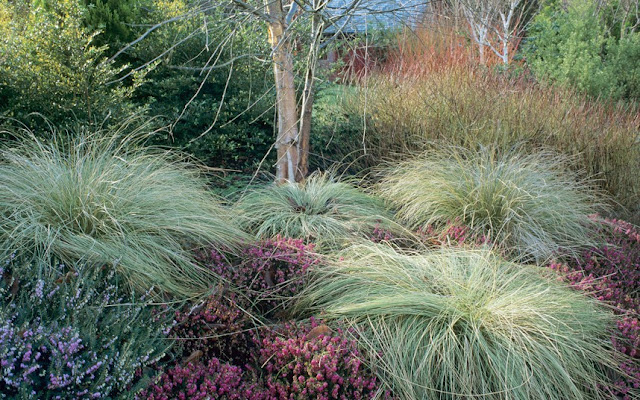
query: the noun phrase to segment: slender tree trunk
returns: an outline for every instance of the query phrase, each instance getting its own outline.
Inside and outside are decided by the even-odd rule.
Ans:
[[[299,157],[299,167],[296,176],[296,181],[301,181],[308,175],[309,169],[309,165],[308,158],[309,158],[312,111],[314,99],[314,86],[316,65],[318,58],[321,36],[324,29],[324,24],[316,14],[312,18],[312,37],[311,46],[307,63],[307,68],[305,76],[305,82],[302,97],[301,115],[300,124]]]
[[[313,82],[315,75],[312,69],[308,68],[305,80],[305,86],[303,92],[300,126],[299,155],[299,167],[296,173],[296,181],[301,181],[308,175],[309,169],[309,161],[310,140],[311,128],[312,108],[314,99]]]
[[[272,48],[272,57],[274,68],[277,108],[277,136],[275,146],[277,150],[276,181],[279,185],[286,182],[294,182],[298,173],[300,157],[298,145],[299,138],[297,105],[295,90],[291,40],[286,37],[286,22],[281,0],[264,0],[267,12],[271,19],[268,23],[269,37],[269,42]]]

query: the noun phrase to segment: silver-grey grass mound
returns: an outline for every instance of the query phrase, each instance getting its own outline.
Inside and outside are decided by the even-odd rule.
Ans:
[[[362,243],[338,253],[335,264],[316,269],[314,280],[299,297],[296,309],[304,313],[313,312],[328,320],[338,320],[350,327],[370,359],[371,366],[399,399],[417,400],[446,399],[528,400],[533,399],[557,400],[610,399],[606,387],[611,385],[610,374],[619,365],[610,340],[614,319],[614,314],[595,300],[567,287],[542,268],[511,263],[486,250],[441,249],[432,253],[399,254],[388,246]]]
[[[589,182],[581,179],[569,169],[566,159],[557,153],[543,152],[525,154],[514,151],[501,152],[489,147],[482,147],[475,151],[454,147],[449,147],[427,152],[413,158],[389,166],[383,173],[383,177],[378,186],[378,193],[396,208],[398,219],[414,230],[430,226],[444,228],[453,223],[468,226],[474,235],[487,237],[493,243],[518,261],[542,261],[559,254],[574,254],[593,243],[590,235],[593,222],[587,217],[604,209],[602,199]]]
[[[146,291],[153,287],[158,291],[190,296],[205,292],[215,279],[209,271],[196,265],[192,249],[211,245],[221,249],[234,249],[247,236],[233,224],[228,211],[206,188],[206,181],[199,170],[175,153],[141,147],[141,134],[127,136],[102,134],[58,135],[46,142],[30,134],[24,134],[20,141],[3,144],[0,154],[0,239],[3,253],[20,252],[41,259],[56,258],[69,263],[79,262],[100,267],[116,268],[122,278],[135,288]]]
[[[378,227],[389,228],[394,226],[382,201],[364,192],[347,182],[337,180],[328,173],[313,173],[302,182],[277,185],[273,184],[248,190],[247,194],[238,201],[234,208],[238,215],[242,227],[260,238],[268,238],[280,235],[312,241],[322,246],[334,247],[354,238],[366,238]]]

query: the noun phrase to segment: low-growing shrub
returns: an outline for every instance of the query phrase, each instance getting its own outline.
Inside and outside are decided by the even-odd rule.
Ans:
[[[340,252],[335,265],[316,270],[314,280],[299,297],[298,310],[319,312],[329,320],[342,320],[355,329],[359,344],[367,350],[374,370],[398,397],[414,399],[453,399],[482,397],[488,399],[590,399],[607,398],[612,384],[608,378],[621,359],[613,350],[609,337],[614,326],[614,315],[597,301],[570,289],[540,268],[506,262],[489,252],[447,248],[427,254],[401,255],[388,246],[361,244]]]
[[[304,244],[303,239],[287,239],[276,236],[275,238],[266,240],[248,249],[246,258],[240,268],[243,272],[243,278],[234,281],[239,285],[247,290],[246,294],[251,298],[253,303],[263,316],[271,316],[279,314],[286,314],[284,307],[287,301],[299,293],[302,289],[307,280],[307,274],[312,267],[320,262],[319,256],[315,253],[313,244]]]
[[[299,324],[289,323],[276,330],[268,330],[264,336],[256,338],[260,347],[257,361],[262,369],[266,399],[323,399],[359,400],[379,398],[389,398],[389,394],[382,390],[380,383],[362,361],[362,356],[358,350],[356,341],[345,338],[341,330],[332,331],[312,318],[309,323]]]
[[[637,309],[640,313],[640,228],[625,221],[613,219],[604,219],[595,217],[597,231],[595,235],[604,237],[604,243],[595,248],[589,248],[578,258],[579,266],[585,273],[600,277],[607,277],[618,291],[616,307],[627,309]]]
[[[169,369],[160,377],[158,381],[142,391],[136,398],[140,400],[166,400],[170,399],[191,400],[206,400],[210,399],[223,400],[266,400],[261,391],[256,385],[245,381],[247,374],[241,367],[235,366],[222,362],[215,357],[206,362],[190,362],[183,366],[177,365]]]
[[[174,350],[182,360],[197,359],[202,359],[206,360],[214,358],[237,365],[243,365],[249,357],[250,353],[253,349],[251,338],[251,330],[255,329],[256,323],[249,314],[252,310],[248,309],[246,299],[240,298],[233,293],[220,290],[208,298],[197,304],[188,306],[183,310],[177,311],[175,318],[176,323],[169,336],[176,341]]]
[[[339,328],[333,329],[313,319],[307,322],[282,322],[289,313],[286,307],[302,289],[311,267],[320,261],[311,244],[305,245],[301,239],[285,239],[278,237],[247,248],[239,260],[225,259],[215,251],[199,255],[200,262],[220,276],[239,291],[219,290],[204,302],[188,306],[176,314],[176,323],[170,336],[177,341],[176,364],[165,371],[161,378],[142,392],[139,398],[215,398],[267,400],[306,399],[359,399],[390,398],[389,393],[384,392],[378,380],[363,363],[355,341],[347,339]]]
[[[571,286],[613,306],[620,318],[617,322],[617,335],[612,336],[612,341],[616,349],[631,358],[622,362],[621,367],[626,373],[616,384],[616,388],[625,400],[631,400],[634,390],[640,390],[640,228],[624,221],[593,217],[597,224],[594,234],[604,240],[602,245],[587,249],[578,257],[564,264],[552,263],[548,267],[561,273],[562,279]]]
[[[153,383],[138,395],[138,399],[190,399],[259,400],[324,399],[356,400],[390,398],[389,392],[383,391],[380,383],[362,361],[356,341],[345,338],[340,328],[333,330],[312,318],[309,322],[293,322],[254,330],[251,334],[254,351],[238,366],[223,362],[217,358],[202,357],[194,361],[183,360],[168,369]]]
[[[271,185],[249,191],[235,206],[242,226],[252,232],[259,238],[270,238],[279,234],[287,237],[298,238],[317,243],[320,246],[335,246],[349,238],[363,238],[372,233],[378,224],[392,225],[383,206],[378,199],[362,192],[346,182],[341,182],[326,174],[314,173],[301,183],[287,183],[280,185]]]
[[[186,304],[183,309],[176,312],[176,324],[170,335],[176,340],[178,354],[184,359],[196,356],[204,359],[215,358],[238,365],[244,365],[251,356],[251,352],[256,351],[252,339],[252,333],[265,319],[282,320],[287,316],[286,304],[300,292],[306,281],[309,269],[320,262],[319,256],[313,252],[314,244],[304,244],[301,239],[282,238],[278,236],[245,248],[238,259],[226,259],[214,249],[198,256],[199,263],[219,276],[227,283],[228,287],[222,287],[209,297],[194,304]]]
[[[264,317],[274,317],[285,313],[284,306],[287,301],[300,292],[306,282],[307,273],[312,266],[317,265],[320,261],[320,257],[314,250],[314,244],[305,244],[302,239],[285,238],[277,234],[274,238],[260,241],[244,249],[240,258],[236,263],[229,263],[222,258],[219,253],[212,251],[206,257],[201,257],[201,261],[205,266],[240,290],[243,295],[237,299],[242,302],[244,307],[249,307]]]
[[[114,268],[133,285],[143,291],[152,286],[159,290],[185,295],[199,294],[207,290],[215,280],[210,272],[196,265],[191,254],[191,248],[214,246],[233,250],[245,236],[233,223],[228,212],[206,188],[206,182],[197,169],[171,152],[142,148],[143,134],[124,135],[117,132],[112,134],[83,134],[73,138],[61,135],[46,143],[26,133],[19,142],[5,143],[0,152],[0,241],[3,248],[32,252],[35,259],[54,256],[70,263],[81,260]]]
[[[102,398],[104,392],[108,393],[111,388],[103,383],[110,368],[101,368],[108,361],[91,350],[86,348],[77,331],[70,326],[62,327],[57,326],[51,327],[44,325],[38,320],[33,321],[31,325],[23,325],[17,330],[12,320],[5,320],[1,330],[0,343],[6,350],[2,352],[2,367],[3,377],[0,387],[3,396],[38,399],[43,397],[52,398],[59,396],[78,398]],[[96,380],[102,383],[94,386]]]
[[[398,218],[414,229],[426,229],[433,225],[446,231],[453,224],[460,223],[470,229],[470,233],[478,238],[482,236],[522,261],[547,259],[560,250],[574,252],[592,243],[589,235],[592,222],[587,216],[598,211],[599,199],[587,182],[578,180],[577,176],[566,170],[566,164],[560,156],[552,153],[520,154],[514,151],[502,154],[497,150],[484,147],[475,152],[457,148],[448,148],[442,151],[424,154],[415,158],[389,166],[378,187],[379,193],[397,208]]]
[[[570,267],[566,264],[551,263],[548,267],[560,273],[563,280],[575,289],[584,292],[601,301],[615,306],[615,310],[620,316],[616,323],[617,332],[611,336],[613,347],[619,352],[629,357],[620,362],[620,369],[624,372],[615,383],[614,388],[623,400],[634,400],[633,394],[640,389],[640,318],[640,302],[637,296],[631,296],[613,279],[608,276],[586,271],[580,269],[580,265]]]
[[[162,358],[172,343],[164,338],[172,324],[172,317],[162,307],[154,306],[143,296],[129,294],[119,286],[114,270],[94,268],[83,264],[70,264],[52,263],[48,268],[54,269],[59,279],[38,278],[36,265],[16,267],[25,261],[19,256],[0,267],[0,393],[2,398],[43,399],[66,398],[82,399],[97,398],[114,398],[146,386],[149,378],[142,370]]]

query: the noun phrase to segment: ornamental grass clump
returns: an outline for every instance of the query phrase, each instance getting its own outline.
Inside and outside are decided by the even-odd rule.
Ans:
[[[359,244],[343,251],[334,265],[315,270],[315,279],[301,295],[296,308],[304,312],[317,312],[329,320],[341,320],[354,328],[359,342],[371,359],[372,368],[399,398],[419,400],[424,399],[594,399],[607,398],[610,374],[616,370],[620,355],[613,351],[610,336],[614,326],[614,315],[596,300],[568,288],[543,268],[520,265],[505,261],[489,251],[445,248],[430,253],[400,254],[389,247],[373,244]]]
[[[519,261],[542,261],[561,252],[576,254],[594,242],[589,235],[593,222],[587,217],[604,207],[597,194],[585,180],[581,180],[571,172],[562,155],[546,152],[523,154],[513,151],[501,152],[493,148],[481,147],[476,151],[453,147],[448,147],[435,152],[429,152],[388,167],[378,187],[380,194],[396,208],[398,218],[413,229],[427,229],[431,226],[439,227],[445,232],[453,222],[468,227],[473,235],[497,246]]]
[[[201,294],[211,286],[212,274],[194,263],[191,249],[212,245],[226,249],[234,249],[245,236],[231,221],[229,213],[205,187],[206,182],[197,169],[176,154],[158,149],[143,149],[142,142],[145,136],[138,134],[124,135],[117,132],[113,135],[80,134],[73,138],[57,135],[49,142],[45,142],[28,133],[23,134],[20,141],[5,143],[0,152],[0,239],[2,250],[31,252],[35,260],[54,256],[71,263],[80,260],[92,265],[106,265],[115,269],[135,287],[143,291],[152,286],[158,290],[183,295]]]
[[[315,242],[320,246],[334,247],[349,238],[364,238],[371,234],[377,226],[382,225],[389,227],[393,226],[381,201],[365,193],[348,183],[338,181],[328,174],[314,173],[301,183],[287,183],[280,185],[271,185],[251,190],[236,204],[235,209],[239,213],[242,226],[253,233],[259,238],[267,239],[279,235]]]

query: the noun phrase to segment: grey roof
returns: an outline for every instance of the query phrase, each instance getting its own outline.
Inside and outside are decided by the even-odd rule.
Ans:
[[[331,34],[340,31],[344,33],[362,33],[370,29],[398,29],[404,26],[414,26],[424,13],[429,0],[361,0],[359,4],[345,16],[337,20],[335,24],[326,28],[325,32]],[[328,14],[332,17],[340,16],[355,0],[330,0],[327,9]]]

